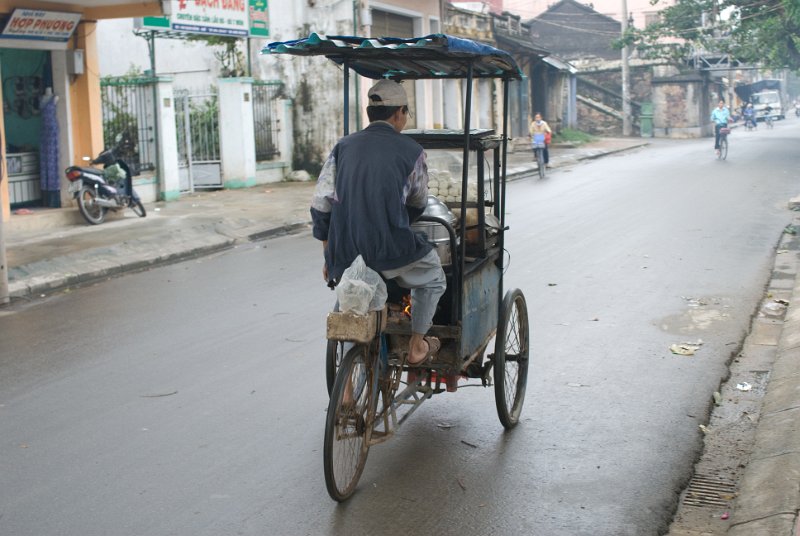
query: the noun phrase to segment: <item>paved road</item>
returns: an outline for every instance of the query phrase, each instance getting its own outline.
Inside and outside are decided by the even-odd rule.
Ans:
[[[534,353],[522,423],[513,433],[504,433],[496,417],[492,391],[473,386],[429,401],[401,430],[394,442],[372,449],[358,494],[339,507],[327,498],[322,478],[321,449],[325,405],[323,319],[332,295],[319,283],[320,248],[307,233],[271,240],[211,257],[123,277],[0,314],[0,528],[2,535],[209,534],[428,534],[645,535],[663,532],[701,443],[697,424],[704,422],[712,393],[726,372],[726,361],[740,342],[768,275],[774,247],[790,216],[784,205],[795,193],[796,141],[800,126],[782,121],[772,132],[734,133],[728,162],[715,161],[708,141],[661,141],[641,151],[556,171],[546,179],[511,184],[508,282],[525,290],[532,319]],[[693,358],[671,355],[669,345],[702,338],[704,344]]]

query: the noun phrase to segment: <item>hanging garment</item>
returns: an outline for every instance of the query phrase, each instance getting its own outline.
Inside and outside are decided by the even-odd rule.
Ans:
[[[59,129],[56,110],[57,96],[45,99],[40,108],[42,120],[40,136],[40,178],[43,206],[57,208],[61,206],[60,199],[59,147]]]

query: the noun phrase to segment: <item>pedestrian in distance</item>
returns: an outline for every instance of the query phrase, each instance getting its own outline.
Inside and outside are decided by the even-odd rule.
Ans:
[[[421,234],[414,233],[410,225],[426,208],[428,193],[428,177],[425,151],[418,143],[400,133],[407,123],[409,112],[407,96],[400,83],[389,80],[380,80],[368,90],[367,114],[370,122],[366,128],[339,140],[321,170],[311,204],[313,236],[322,242],[324,257],[323,276],[330,287],[336,286],[345,269],[360,255],[367,266],[411,291],[411,335],[406,363],[411,366],[426,366],[442,345],[437,338],[427,336],[439,300],[446,288],[446,278],[437,253]]]
[[[728,122],[730,117],[730,113],[723,100],[719,100],[718,105],[711,113],[711,120],[715,126],[715,152],[718,157],[720,154],[720,129],[727,128]]]

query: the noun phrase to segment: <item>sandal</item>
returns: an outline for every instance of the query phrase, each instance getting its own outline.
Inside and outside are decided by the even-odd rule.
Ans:
[[[416,362],[406,361],[406,365],[413,368],[428,367],[432,364],[434,356],[437,354],[441,347],[441,343],[439,339],[435,337],[427,337],[427,336],[422,339],[428,343],[428,351],[421,361]]]

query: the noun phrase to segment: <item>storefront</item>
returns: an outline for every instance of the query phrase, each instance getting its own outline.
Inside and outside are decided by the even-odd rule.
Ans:
[[[128,3],[124,0],[85,0],[40,2],[25,0],[0,0],[0,142],[0,304],[7,300],[7,269],[5,260],[4,225],[17,213],[34,210],[50,210],[70,203],[63,171],[68,166],[82,163],[81,156],[98,154],[103,147],[103,133],[98,56],[95,32],[98,19],[156,16],[165,14],[160,0],[147,0]]]
[[[44,3],[41,8],[27,1],[23,9],[5,1],[0,8],[0,94],[3,112],[0,118],[1,149],[4,162],[0,187],[0,206],[5,222],[18,209],[54,208],[69,204],[63,170],[67,166],[80,163],[83,155],[96,154],[102,149],[102,127],[98,60],[94,30],[98,19],[158,15],[163,13],[160,1],[131,4],[87,0],[64,4],[64,11],[53,10],[53,2]]]
[[[40,172],[40,161],[44,160],[45,170],[59,163],[49,161],[57,151],[49,151],[47,138],[51,132],[48,127],[52,127],[52,121],[45,121],[43,115],[51,116],[53,111],[52,73],[49,51],[10,49],[0,49],[0,64],[2,68],[3,105],[5,112],[5,132],[6,160],[11,209],[32,206],[60,206],[60,198],[52,193],[52,188],[42,188]]]

